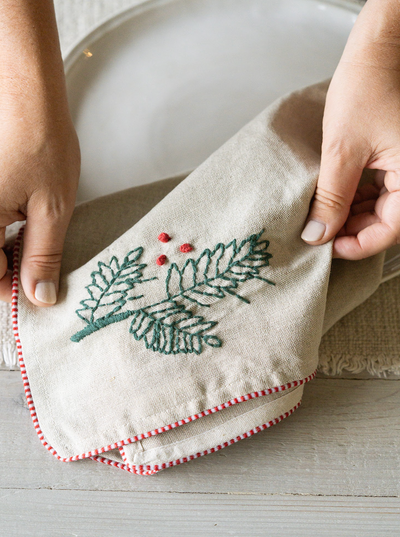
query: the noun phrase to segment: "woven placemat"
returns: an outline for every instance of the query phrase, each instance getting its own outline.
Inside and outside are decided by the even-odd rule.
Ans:
[[[320,371],[328,375],[337,375],[345,371],[356,373],[366,371],[372,375],[385,376],[389,374],[400,375],[400,275],[383,283],[371,297],[336,323],[325,335],[322,339],[319,351]]]

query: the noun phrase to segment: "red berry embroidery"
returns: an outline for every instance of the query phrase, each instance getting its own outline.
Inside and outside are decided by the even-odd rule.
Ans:
[[[171,237],[166,233],[162,233],[158,236],[158,240],[164,243],[166,243],[171,240]]]
[[[157,258],[156,263],[160,266],[164,264],[165,264],[165,263],[167,259],[166,255],[161,255]]]
[[[186,243],[180,246],[180,251],[184,253],[185,253],[189,252],[193,250],[193,248],[190,244]]]

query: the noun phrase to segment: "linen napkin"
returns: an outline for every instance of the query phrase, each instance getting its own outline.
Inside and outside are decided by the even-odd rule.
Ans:
[[[88,458],[145,476],[220,449],[280,422],[299,406],[305,384],[315,376],[321,337],[336,321],[371,295],[381,282],[384,253],[359,261],[332,260],[332,241],[322,246],[310,246],[300,239],[318,177],[323,109],[328,85],[327,81],[282,97],[252,120],[184,180],[177,178],[127,190],[77,207],[66,238],[58,304],[50,308],[37,308],[27,300],[17,278],[23,231],[16,242],[13,293],[13,318],[22,376],[34,426],[44,446],[62,462]]]

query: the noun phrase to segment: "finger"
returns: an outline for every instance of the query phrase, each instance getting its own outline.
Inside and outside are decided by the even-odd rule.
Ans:
[[[384,182],[384,187],[390,192],[395,192],[400,191],[400,176],[399,172],[392,170],[386,172]]]
[[[374,210],[358,214],[348,219],[343,229],[345,231],[340,235],[350,235],[355,236],[361,231],[365,228],[371,225],[381,221],[381,220]],[[340,236],[338,232],[337,237]]]
[[[376,203],[376,199],[368,199],[370,200],[363,201],[359,203],[355,204],[352,205],[350,211],[352,215],[357,215],[364,212],[373,211]]]
[[[343,152],[339,154],[332,150],[323,150],[321,160],[321,167],[316,189],[305,227],[301,235],[302,239],[313,244],[322,244],[333,238],[345,223],[363,170],[363,165],[355,161],[350,151],[347,159]]]
[[[384,184],[385,177],[386,171],[384,170],[379,170],[379,168],[376,172],[375,177],[375,184],[380,188],[382,188]]]
[[[23,251],[21,265],[21,281],[25,294],[32,303],[38,306],[49,306],[55,304],[57,299],[62,254],[66,231],[69,223],[70,215],[63,211],[57,217],[46,209],[40,208],[28,214],[24,236]]]
[[[396,233],[389,225],[383,222],[377,222],[364,228],[355,236],[346,236],[336,237],[333,246],[333,257],[336,257],[349,260],[359,260],[379,253],[396,244]]]

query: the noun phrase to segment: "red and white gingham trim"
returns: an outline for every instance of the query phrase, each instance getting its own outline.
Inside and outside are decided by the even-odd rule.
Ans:
[[[173,423],[142,434],[78,455],[65,458],[59,456],[55,449],[46,441],[38,421],[23,357],[18,325],[18,303],[19,261],[21,244],[24,228],[22,226],[15,242],[13,257],[14,268],[12,282],[12,316],[13,330],[17,348],[21,373],[27,401],[35,429],[44,447],[58,459],[64,462],[69,462],[87,458],[140,475],[151,475],[163,469],[180,464],[222,449],[240,440],[251,436],[272,426],[291,414],[298,408],[301,402],[289,411],[268,422],[213,448],[179,459],[158,465],[135,466],[127,463],[123,446],[167,431],[234,405],[245,401],[300,386],[313,379],[316,375],[316,371],[304,379],[298,380],[279,386],[247,394],[236,398]],[[114,449],[119,449],[125,464],[119,463],[99,455]]]

